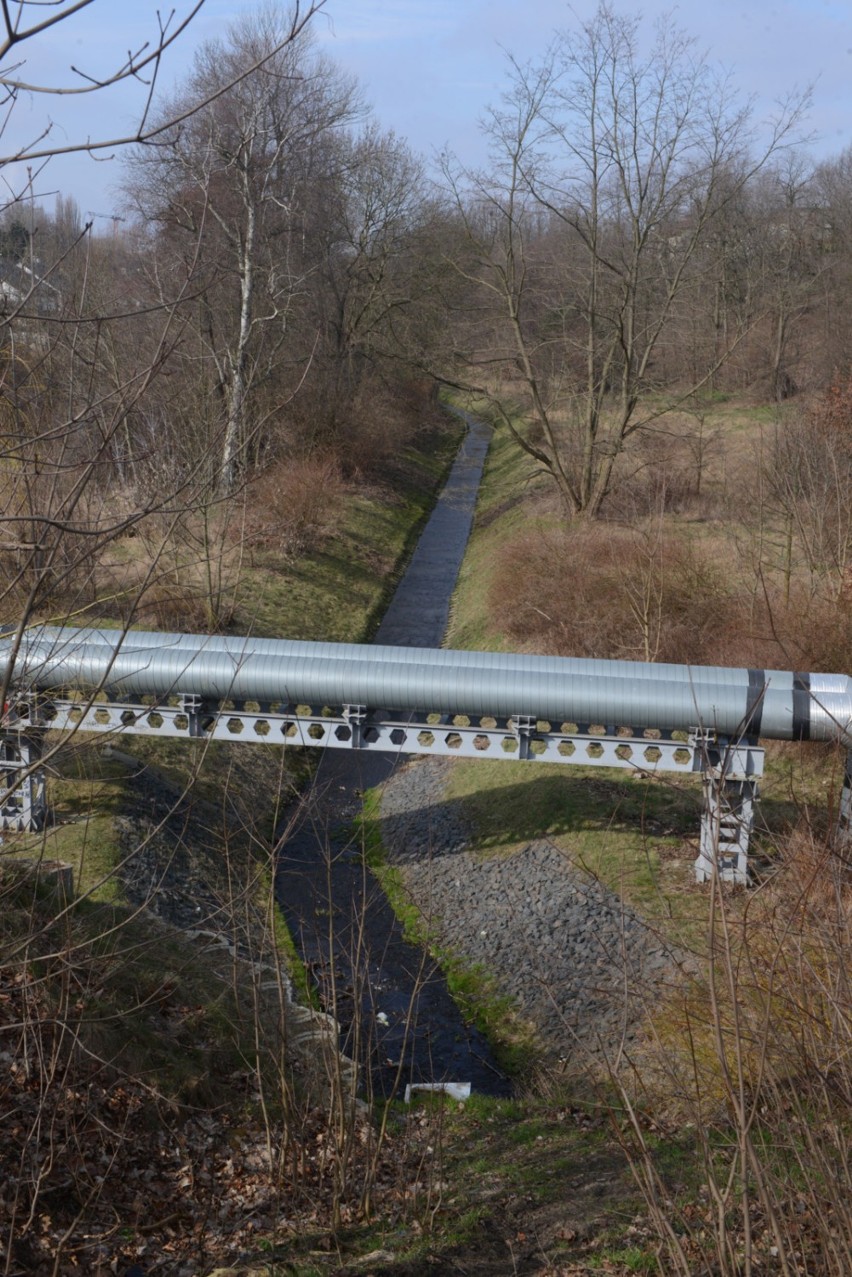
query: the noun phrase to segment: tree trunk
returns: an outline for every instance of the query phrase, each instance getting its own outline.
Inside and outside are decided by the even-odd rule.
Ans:
[[[256,216],[253,202],[249,199],[247,203],[245,238],[242,246],[240,277],[241,302],[239,336],[231,362],[231,373],[227,397],[227,418],[222,450],[218,489],[221,495],[230,496],[237,487],[244,422],[247,382],[248,354],[252,326],[254,291],[254,244],[256,232]]]

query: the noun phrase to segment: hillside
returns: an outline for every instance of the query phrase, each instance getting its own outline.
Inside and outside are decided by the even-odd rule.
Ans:
[[[5,1183],[15,1191],[4,1199],[10,1272],[122,1271],[137,1260],[145,1271],[205,1272],[238,1254],[258,1254],[304,1228],[324,1234],[357,1212],[368,1185],[392,1194],[411,1157],[390,1141],[380,1157],[371,1128],[354,1107],[351,1067],[338,1056],[332,1021],[311,1006],[305,979],[272,899],[274,835],[283,808],[310,781],[311,756],[242,746],[133,740],[132,755],[80,737],[54,755],[47,785],[51,819],[41,835],[5,833],[2,847],[3,935],[3,1027],[7,1073],[3,1109]],[[256,632],[356,639],[366,638],[411,547],[461,435],[442,415],[426,412],[417,442],[376,482],[348,485],[345,509],[312,552],[264,547],[236,581],[241,604],[233,624]],[[56,861],[72,867],[74,897],[49,877]],[[172,622],[192,619],[173,601]],[[294,981],[306,1005],[292,1003]]]
[[[667,14],[658,23],[604,0],[569,8],[545,37],[553,6],[409,5],[360,0],[181,0],[168,12],[99,0],[3,0],[0,21],[4,97],[0,257],[0,1268],[4,1277],[258,1277],[445,1273],[558,1277],[847,1277],[852,1270],[849,723],[808,674],[852,670],[852,147],[831,152],[849,121],[816,137],[810,112],[825,89],[834,115],[846,78],[785,90],[779,51],[795,43],[796,79],[825,31],[837,74],[846,40],[836,14],[787,14],[770,41],[750,12],[711,25],[711,51]],[[389,644],[438,646],[464,545],[445,641],[453,648],[648,662],[611,680],[561,666],[490,701],[491,658],[430,657],[428,676],[359,664],[360,688],[283,667],[193,686],[217,700],[224,739],[208,741],[204,698],[178,705],[174,664],[157,683],[188,739],[44,730],[45,829],[21,833],[23,721],[52,711],[27,649],[36,625],[345,641],[374,637],[407,562],[418,584],[387,618]],[[752,777],[697,775],[718,743],[694,731],[754,732],[767,703],[773,712],[747,873],[717,873],[726,835],[752,820]],[[428,715],[389,724],[389,740],[424,755],[272,747],[270,693],[335,703],[283,707],[285,746],[310,712],[309,740],[376,744],[373,698]],[[112,725],[103,701],[121,684],[98,642],[63,679],[70,724]],[[450,125],[422,156],[398,131],[405,112],[430,97]],[[414,553],[469,414],[474,421],[458,480]],[[645,722],[661,662],[679,664],[668,723]],[[724,67],[732,38],[754,28],[754,84]],[[399,115],[379,116],[355,65],[389,86]],[[464,1073],[452,1094],[403,1090],[439,1069]],[[166,707],[151,694],[142,714],[123,726],[164,728]],[[702,882],[693,871],[702,802],[719,801],[701,830]],[[489,451],[469,542],[470,509],[486,447]],[[499,46],[503,76],[479,73]],[[608,721],[547,723],[563,713]]]

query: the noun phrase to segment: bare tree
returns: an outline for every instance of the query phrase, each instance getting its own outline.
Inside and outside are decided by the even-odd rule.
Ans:
[[[6,215],[2,256],[15,252],[15,278],[0,277],[0,616],[15,627],[11,657],[0,674],[4,763],[22,742],[10,675],[25,629],[36,620],[81,620],[92,607],[98,619],[128,625],[144,592],[162,570],[162,553],[175,520],[204,496],[205,468],[199,455],[164,456],[172,408],[186,392],[174,375],[177,357],[195,335],[187,316],[193,272],[172,279],[157,297],[140,267],[147,244],[129,237],[95,238],[70,203],[62,200],[53,219],[38,211],[38,235],[16,205]],[[81,1130],[75,1105],[94,1108],[121,1092],[119,1057],[87,1037],[92,1020],[64,990],[86,984],[89,946],[97,948],[112,979],[150,939],[144,926],[127,940],[137,922],[132,909],[118,909],[108,919],[90,911],[91,900],[43,899],[27,879],[20,888],[9,867],[16,851],[43,858],[56,848],[49,829],[39,837],[6,837],[1,888],[4,918],[0,985],[21,987],[14,1014],[0,1016],[3,1051],[26,1062],[15,1098],[4,1085],[4,1112],[18,1114],[15,1137],[6,1140],[3,1178],[16,1185],[0,1231],[0,1269],[70,1272],[71,1235],[84,1218],[97,1234],[98,1203],[121,1176],[119,1151],[129,1149],[127,1122],[88,1127],[86,1156],[100,1162],[96,1183],[70,1150]],[[28,87],[7,60],[96,1],[60,3],[0,3],[0,32],[5,32],[5,119]],[[161,58],[175,33],[162,27],[156,41],[79,87],[91,93],[118,79],[149,75],[151,93]],[[55,1186],[55,1171],[63,1164],[61,1195],[74,1206],[45,1246],[33,1239],[33,1224]],[[9,152],[4,173],[13,206],[16,193],[8,162],[22,158],[36,168],[59,150],[50,134]],[[46,744],[40,760],[60,775],[81,756],[73,732]],[[111,845],[103,877],[119,881],[148,838],[141,830],[122,851]],[[92,827],[85,817],[62,851],[84,866]],[[281,30],[282,42],[298,37],[309,7],[297,7]],[[21,767],[1,774],[0,804],[25,777]],[[136,139],[168,124],[161,116],[151,125],[148,108],[130,137]],[[128,996],[117,1016],[127,1027],[133,1020],[135,995]],[[80,151],[117,144],[113,139],[78,142]],[[107,24],[116,22],[116,6],[100,5]],[[97,1264],[87,1240],[82,1268]],[[255,899],[248,874],[244,888],[249,908]],[[243,63],[230,86],[253,69]],[[47,84],[45,91],[63,93],[67,86]],[[230,87],[220,78],[215,92]]]
[[[457,378],[486,397],[519,444],[553,477],[569,514],[596,517],[610,491],[615,465],[629,437],[659,415],[660,407],[648,405],[647,392],[659,388],[655,362],[664,340],[702,279],[704,248],[730,203],[796,132],[807,98],[790,98],[768,126],[768,138],[754,151],[755,129],[750,107],[739,102],[730,84],[696,55],[692,41],[669,23],[661,24],[649,55],[641,51],[638,22],[602,4],[593,18],[576,31],[558,33],[543,61],[527,67],[510,58],[510,83],[501,108],[492,110],[486,126],[494,160],[487,175],[448,170],[457,206],[467,225],[468,246],[459,267],[474,288],[474,305],[488,306],[489,332]],[[707,381],[737,338],[733,333],[683,393],[688,396]]]
[[[800,385],[802,374],[802,349],[805,323],[819,294],[821,276],[828,268],[826,219],[813,180],[811,165],[801,153],[789,152],[760,177],[752,207],[753,225],[751,264],[760,313],[764,368],[772,396],[779,403],[794,394]]]
[[[216,389],[224,414],[217,487],[224,495],[235,491],[249,438],[249,402],[252,392],[278,366],[290,362],[302,377],[310,350],[294,349],[292,333],[293,310],[317,264],[306,251],[308,198],[322,205],[322,190],[333,186],[340,163],[340,132],[359,110],[354,86],[325,60],[313,54],[305,33],[288,40],[291,22],[272,7],[236,22],[226,37],[202,48],[187,86],[165,109],[166,118],[185,117],[193,104],[201,104],[188,121],[161,130],[157,145],[139,149],[131,163],[129,184],[137,207],[147,220],[161,226],[193,278],[192,291],[200,296],[200,329],[216,374]]]
[[[783,533],[782,571],[785,603],[789,604],[797,557],[805,572],[811,599],[821,593],[840,606],[848,596],[852,577],[852,508],[848,499],[852,477],[852,390],[848,379],[837,379],[824,394],[776,425],[764,461],[763,470],[769,501],[782,522]]]
[[[35,261],[32,229],[10,222],[8,228],[30,265],[4,293],[0,321],[0,552],[5,570],[0,595],[18,630],[12,654],[33,617],[78,615],[98,599],[100,613],[127,624],[140,597],[159,569],[159,556],[175,518],[198,500],[204,474],[200,461],[162,467],[159,483],[135,483],[136,463],[161,449],[158,433],[167,412],[171,388],[160,393],[161,376],[186,338],[182,303],[188,297],[189,279],[173,280],[169,297],[151,299],[132,254],[95,240],[66,200],[42,241],[51,260]],[[33,85],[20,79],[20,64],[5,66],[0,82],[5,88],[6,125],[21,93],[94,92],[120,80],[149,74],[152,95],[162,55],[202,4],[194,3],[175,28],[160,25],[157,39],[97,77],[74,71],[81,83]],[[16,56],[96,1],[42,5],[38,21],[30,21],[35,7],[24,3],[1,5],[2,53]],[[202,105],[241,87],[248,77],[300,38],[308,20],[323,4],[322,0],[307,6],[294,5],[276,28],[278,44],[268,42],[212,83]],[[108,546],[144,526],[152,528],[149,558],[135,577],[120,581],[103,558]],[[74,146],[51,147],[49,135],[0,160],[1,165],[22,158],[43,161]],[[132,138],[168,131],[175,120],[161,115],[151,124],[150,102]],[[88,139],[75,147],[81,151],[108,144]],[[5,671],[0,696],[5,705],[11,664]],[[180,106],[187,125],[196,102]]]
[[[333,222],[328,235],[323,287],[317,292],[318,326],[324,334],[326,426],[333,434],[367,375],[392,358],[401,358],[404,352],[403,332],[408,312],[418,305],[421,289],[415,280],[415,238],[429,204],[425,201],[423,167],[405,142],[371,124],[347,147],[339,189],[339,206],[335,217],[326,210],[326,220]]]
[[[838,156],[817,166],[814,176],[815,199],[822,216],[823,257],[829,267],[822,273],[813,308],[817,336],[812,355],[821,382],[827,382],[834,373],[848,374],[852,347],[852,326],[847,303],[852,273],[852,148],[847,148]]]

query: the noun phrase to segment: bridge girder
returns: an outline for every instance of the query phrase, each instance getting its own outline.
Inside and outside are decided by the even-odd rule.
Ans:
[[[442,756],[615,769],[642,776],[666,773],[699,775],[704,779],[705,800],[695,877],[701,882],[714,873],[714,847],[718,869],[724,879],[744,883],[748,877],[747,853],[758,783],[764,768],[764,751],[754,741],[732,740],[699,730],[666,732],[648,729],[637,735],[613,725],[552,723],[521,714],[505,717],[401,713],[354,704],[316,710],[306,706],[211,702],[195,696],[170,697],[166,702],[106,698],[91,700],[31,696],[12,701],[5,716],[0,781],[0,828],[41,829],[46,815],[44,781],[37,765],[43,736],[47,731],[95,733],[113,740],[135,736],[251,743],[303,748],[362,750],[404,756]]]

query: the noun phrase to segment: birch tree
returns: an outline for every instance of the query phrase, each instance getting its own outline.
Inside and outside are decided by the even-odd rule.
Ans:
[[[281,12],[272,6],[235,23],[224,38],[206,45],[198,55],[187,86],[167,108],[169,116],[182,116],[194,100],[206,103],[189,121],[168,131],[156,146],[139,149],[130,167],[130,184],[139,212],[159,227],[193,276],[199,299],[199,323],[211,365],[215,370],[215,392],[221,404],[222,425],[218,447],[216,488],[222,496],[234,492],[251,438],[250,401],[253,393],[274,368],[292,360],[300,377],[311,352],[293,351],[293,314],[318,264],[309,251],[311,236],[307,223],[312,209],[323,206],[323,189],[334,185],[343,131],[359,110],[354,85],[324,59],[313,54],[306,32],[285,44]]]

